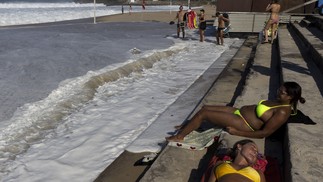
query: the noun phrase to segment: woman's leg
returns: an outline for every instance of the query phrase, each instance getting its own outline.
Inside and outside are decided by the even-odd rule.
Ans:
[[[204,30],[201,30],[201,37],[203,43],[204,41]]]
[[[223,35],[223,30],[221,30],[220,33],[220,43],[221,41],[220,45],[223,45],[224,44]]]
[[[265,41],[263,42],[268,42],[269,41],[268,38],[268,31],[271,25],[271,19],[269,19],[266,24],[265,28],[264,29],[265,37]]]
[[[187,135],[194,130],[196,130],[201,124],[204,120],[206,120],[216,125],[223,127],[231,126],[232,127],[244,130],[249,131],[248,127],[244,126],[245,124],[243,120],[240,116],[234,114],[233,112],[217,111],[208,110],[204,108],[203,108],[197,113],[196,113],[189,123],[177,134],[173,136],[169,137],[165,137],[167,141],[182,141],[186,135]],[[233,107],[232,109],[223,107],[222,109],[233,110]]]
[[[229,106],[217,106],[211,105],[213,106],[208,105],[204,105],[200,110],[213,111],[223,112],[230,113],[235,113],[233,112],[237,110],[237,108]],[[174,127],[176,130],[180,130],[186,126],[190,121],[189,121],[187,122],[186,122],[180,125],[178,125]],[[193,117],[194,119],[194,116]]]

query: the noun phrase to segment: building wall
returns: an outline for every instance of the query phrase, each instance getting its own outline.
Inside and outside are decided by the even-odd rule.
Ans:
[[[221,12],[265,12],[266,7],[270,1],[271,0],[217,0],[217,10]],[[282,0],[278,2],[281,4],[281,11],[291,8],[309,1],[311,0]],[[292,11],[289,13],[312,13],[315,7],[315,2],[304,7]]]

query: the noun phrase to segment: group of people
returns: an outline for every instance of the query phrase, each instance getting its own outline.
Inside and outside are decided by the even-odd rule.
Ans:
[[[227,22],[229,22],[229,18],[224,17],[223,15],[218,12],[217,11],[216,16],[218,19],[218,24],[216,36],[218,46],[219,45],[223,45],[223,31]],[[180,6],[178,11],[174,20],[178,19],[177,20],[177,37],[180,37],[180,32],[182,32],[182,36],[184,39],[185,35],[185,28],[186,14],[183,10],[183,6]],[[199,14],[198,15],[199,22],[198,29],[199,27],[200,42],[204,42],[205,37],[204,35],[206,28],[207,24],[206,26],[205,10],[203,9],[201,9]]]
[[[264,138],[269,136],[279,129],[284,124],[287,122],[289,117],[297,113],[297,108],[298,102],[305,103],[305,100],[302,96],[302,90],[300,85],[295,82],[285,82],[277,91],[277,98],[273,100],[262,100],[255,104],[242,106],[241,108],[237,108],[229,106],[204,106],[193,116],[191,120],[181,125],[174,127],[179,130],[175,136],[166,137],[166,140],[170,142],[180,142],[184,140],[184,137],[194,130],[198,129],[202,122],[207,121],[224,128],[229,134],[251,138]],[[231,161],[228,162],[222,161],[215,165],[210,177],[210,181],[254,181],[261,182],[266,181],[262,172],[252,168],[253,164],[257,161],[258,151],[257,145],[251,140],[246,139],[237,142],[233,148],[234,154]]]
[[[297,114],[297,106],[299,102],[303,104],[305,100],[302,96],[302,88],[297,82],[284,82],[278,90],[276,99],[272,100],[261,100],[256,104],[243,106],[240,108],[229,106],[217,106],[205,105],[188,121],[180,125],[174,127],[179,131],[174,135],[165,138],[170,142],[179,142],[183,141],[185,137],[194,130],[198,129],[203,122],[207,121],[213,124],[224,128],[229,134],[251,138],[264,138],[271,135],[287,122],[290,116]],[[261,182],[265,181],[264,173],[251,167],[258,160],[258,147],[251,139],[244,139],[236,143],[233,148],[233,153],[231,162],[226,162],[222,161],[217,163],[212,171],[209,181],[254,181]],[[280,7],[277,0],[274,0],[267,6],[266,11],[270,11],[271,15],[264,28],[265,34],[265,38],[264,42],[268,42],[268,36],[267,31],[278,23]],[[217,44],[223,44],[223,31],[226,22],[230,20],[217,11],[216,16],[218,19],[217,38]],[[205,19],[204,10],[202,9],[199,14],[200,26],[199,24],[200,42],[204,42]],[[182,18],[184,14],[181,6],[180,10],[177,14],[178,22],[178,37],[181,29],[182,28],[184,38],[184,22]]]
[[[267,43],[269,42],[268,37],[269,37],[268,32],[269,29],[274,30],[275,25],[277,28],[279,20],[280,5],[277,0],[272,0],[268,5],[266,8],[266,11],[270,12],[270,17],[266,23],[266,24],[263,30],[265,36],[265,40],[261,43]],[[224,38],[224,30],[229,23],[230,22],[229,18],[225,16],[219,12],[216,12],[216,17],[218,21],[218,24],[216,32],[216,42],[219,46],[224,44],[223,36]],[[175,18],[175,21],[177,18],[177,37],[181,36],[180,35],[181,30],[182,32],[182,36],[184,39],[185,35],[185,20],[186,20],[185,16],[186,16],[184,11],[183,10],[183,6],[180,6]],[[201,9],[199,15],[198,13],[199,19],[199,24],[198,29],[199,27],[200,42],[203,42],[205,37],[204,38],[204,33],[206,28],[205,11],[204,9]],[[274,33],[272,30],[272,37],[274,37]]]

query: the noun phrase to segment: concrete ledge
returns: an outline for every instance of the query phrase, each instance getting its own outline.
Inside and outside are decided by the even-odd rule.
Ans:
[[[142,182],[150,181],[199,181],[201,176],[204,172],[203,167],[206,167],[208,161],[206,158],[207,150],[199,151],[193,151],[167,146],[161,153],[154,163],[141,180]],[[206,102],[212,100],[212,104],[220,104],[233,102],[232,99],[236,93],[241,94],[241,88],[238,86],[241,81],[243,73],[245,70],[244,64],[238,63],[244,59],[236,59],[237,55],[244,56],[249,62],[253,62],[252,53],[259,38],[256,37],[251,40],[246,41],[237,54],[232,60],[226,70],[221,75],[203,100],[203,102],[196,108],[198,108]],[[251,101],[249,91],[254,93],[253,88],[258,85],[251,80],[256,79],[262,79],[266,78],[269,80],[270,75],[260,73],[259,75],[254,73],[248,77],[249,82],[245,88],[247,91],[244,91],[242,95],[237,99],[241,105],[256,101],[257,102],[263,97],[263,93],[268,97],[269,81],[264,84],[265,86],[257,94],[253,94]],[[254,64],[266,67],[270,71],[270,61],[264,61],[261,53],[266,54],[260,51],[257,61],[256,59]],[[225,137],[227,138],[229,143],[234,143],[237,139],[242,139],[245,137],[230,137],[230,135]],[[264,139],[258,139],[257,142],[260,146],[261,150],[264,150]],[[259,48],[267,52],[271,52],[271,47],[264,47]],[[225,99],[220,98],[224,95],[226,95]],[[271,59],[270,53],[267,59]],[[232,79],[230,83],[226,79]],[[241,50],[244,53],[239,54]],[[224,86],[229,83],[228,87]],[[247,47],[246,44],[250,44]],[[246,77],[242,78],[246,80]],[[226,81],[223,81],[224,78]],[[249,89],[246,88],[252,87]]]
[[[283,81],[294,81],[299,83],[302,87],[302,95],[306,100],[305,104],[299,104],[299,109],[305,114],[310,116],[313,121],[319,123],[316,125],[292,124],[287,124],[287,133],[285,145],[285,159],[286,177],[284,181],[319,181],[323,178],[322,174],[323,168],[323,162],[321,159],[323,149],[322,134],[323,129],[322,120],[323,107],[317,107],[323,103],[322,94],[323,89],[322,74],[314,63],[309,61],[306,62],[302,56],[308,56],[307,54],[302,55],[299,47],[295,43],[292,32],[288,31],[287,28],[280,28],[279,33],[279,40],[280,52],[282,67]]]
[[[321,71],[323,74],[323,45],[322,41],[306,28],[300,26],[299,24],[293,23],[294,24],[290,24],[290,26],[297,34],[301,39],[307,48],[310,54],[308,55],[310,55],[317,66]],[[321,34],[322,34],[322,32],[318,32]]]

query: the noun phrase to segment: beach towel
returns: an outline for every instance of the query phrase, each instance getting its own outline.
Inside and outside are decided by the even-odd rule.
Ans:
[[[201,132],[194,131],[187,135],[182,142],[169,142],[168,145],[171,146],[187,149],[192,150],[202,150],[208,147],[214,143],[214,141],[217,141],[219,136],[223,130],[223,129],[216,128],[212,128]]]

